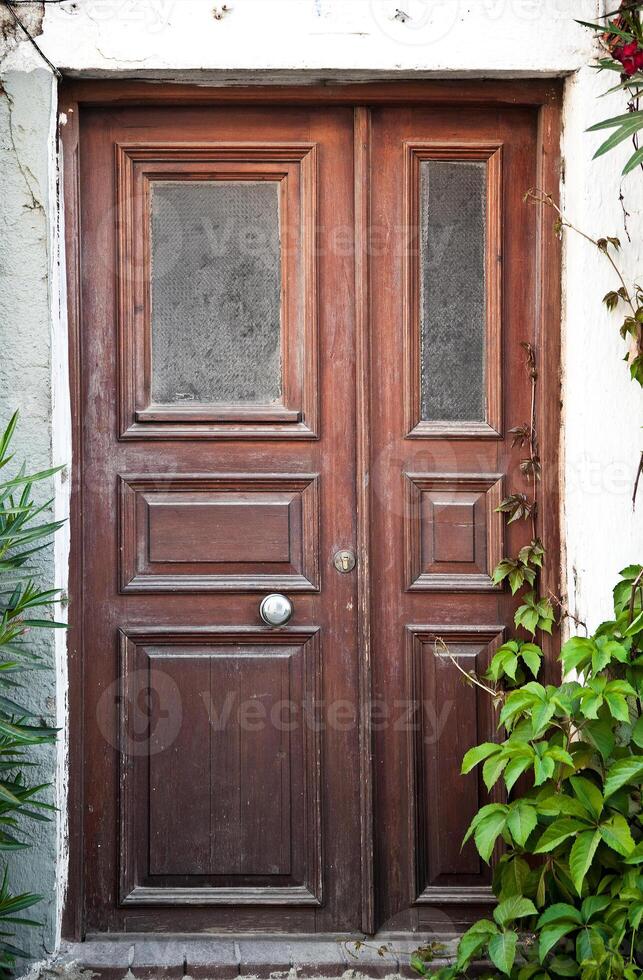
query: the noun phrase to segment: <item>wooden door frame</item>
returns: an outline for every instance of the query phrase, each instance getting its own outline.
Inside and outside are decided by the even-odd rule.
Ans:
[[[72,434],[71,541],[69,574],[70,626],[68,637],[69,708],[69,776],[67,810],[69,845],[68,883],[63,914],[63,937],[77,941],[83,938],[83,755],[82,519],[82,469],[80,255],[79,110],[86,106],[163,105],[173,106],[246,105],[342,105],[354,107],[356,257],[355,261],[356,347],[357,463],[360,714],[362,901],[362,928],[367,934],[373,932],[374,910],[371,744],[369,721],[363,708],[370,696],[369,516],[368,468],[370,443],[369,408],[369,267],[364,230],[369,224],[369,190],[370,106],[404,104],[532,107],[538,118],[538,186],[557,196],[560,181],[561,79],[523,79],[500,80],[409,80],[317,85],[221,87],[139,81],[66,80],[60,88],[60,132],[63,167],[61,207],[64,215]],[[542,204],[538,208],[536,255],[537,300],[535,338],[540,383],[537,388],[540,453],[543,464],[539,532],[550,554],[560,557],[559,482],[560,408],[560,360],[561,284],[561,246],[552,232],[551,216]],[[554,677],[559,640],[556,634],[543,640],[549,677]],[[560,566],[549,562],[543,574],[544,591],[560,592]]]

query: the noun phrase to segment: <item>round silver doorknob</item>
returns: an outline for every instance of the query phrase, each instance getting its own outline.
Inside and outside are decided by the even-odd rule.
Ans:
[[[281,594],[275,593],[266,596],[262,599],[259,609],[260,615],[265,624],[272,627],[284,626],[292,617],[294,610],[292,602],[285,596]]]

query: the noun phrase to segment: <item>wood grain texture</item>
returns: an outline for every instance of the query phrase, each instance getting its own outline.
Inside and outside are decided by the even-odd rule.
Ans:
[[[151,592],[318,591],[320,570],[319,549],[319,476],[312,474],[174,474],[120,475],[120,579],[122,592]]]
[[[214,438],[234,439],[315,438],[319,414],[317,378],[318,373],[316,243],[317,147],[311,142],[179,141],[117,142],[114,146],[117,194],[118,263],[119,300],[117,310],[120,355],[119,394],[121,439]],[[217,182],[267,181],[277,182],[279,189],[280,257],[282,266],[281,327],[282,403],[155,404],[152,399],[151,192],[154,181]]]
[[[405,473],[405,545],[406,589],[410,591],[445,591],[449,592],[498,590],[491,577],[493,570],[503,556],[504,518],[497,511],[503,496],[503,476],[498,474],[427,474]]]
[[[493,474],[518,490],[520,453],[501,436],[480,430],[406,439],[404,338],[405,298],[403,256],[394,235],[377,237],[378,229],[404,224],[404,145],[502,146],[502,311],[502,378],[501,431],[528,418],[521,339],[536,341],[541,383],[538,395],[540,449],[546,486],[538,524],[548,552],[547,588],[558,584],[559,250],[546,215],[521,204],[528,186],[556,187],[559,163],[560,82],[467,81],[216,89],[136,83],[64,83],[61,103],[70,121],[62,128],[74,439],[70,655],[71,767],[70,824],[73,841],[64,931],[70,939],[97,932],[261,931],[319,933],[370,931],[387,923],[404,932],[449,920],[459,929],[483,910],[489,893],[466,854],[462,865],[451,840],[442,851],[436,821],[418,829],[423,790],[442,776],[445,786],[457,781],[454,746],[427,747],[396,727],[396,702],[408,700],[410,677],[406,637],[429,620],[455,642],[510,624],[516,603],[504,590],[459,591],[453,581],[443,590],[408,592],[404,473],[454,478]],[[163,889],[140,876],[131,824],[121,835],[119,725],[120,683],[137,683],[119,668],[119,632],[227,630],[231,635],[226,665],[240,656],[242,629],[272,636],[259,625],[256,591],[249,590],[122,593],[120,584],[118,476],[162,475],[170,484],[192,475],[319,476],[319,568],[318,589],[297,593],[292,630],[319,628],[319,670],[308,680],[324,705],[351,704],[357,723],[322,727],[318,818],[319,884],[225,882],[168,882]],[[316,409],[314,436],[283,437],[303,424],[300,404],[289,401],[279,422],[264,407],[262,421],[220,414],[206,422],[199,406],[181,413],[136,402],[129,422],[142,433],[124,437],[117,407],[122,364],[116,324],[118,287],[116,154],[118,145],[147,149],[139,167],[151,166],[160,146],[181,147],[186,159],[159,162],[160,171],[259,173],[262,147],[315,145],[317,159],[310,184],[309,213],[317,215],[317,247],[309,248],[308,316],[317,318],[316,363],[306,374]],[[207,857],[200,833],[210,802],[197,796],[180,855],[169,855],[168,831],[178,819],[168,784],[176,782],[179,797],[202,778],[204,729],[196,723],[180,734],[176,750],[186,761],[181,772],[158,764],[152,784],[166,799],[155,816],[156,868],[169,870],[172,860],[193,860],[200,875]],[[480,504],[443,498],[437,554],[467,566]],[[220,804],[237,806],[240,785],[233,737],[209,758],[227,789]],[[431,676],[426,646],[415,657],[416,681],[450,701],[464,696],[450,673]],[[271,816],[268,851],[274,866],[284,870],[284,803]],[[170,655],[165,662],[190,703],[201,685],[194,657],[191,678]],[[336,549],[355,547],[357,571],[339,576],[331,564]],[[439,823],[457,825],[459,799],[445,792]],[[523,527],[510,526],[504,550],[513,554],[526,540]],[[274,757],[277,741],[246,747],[247,758]],[[262,868],[258,833],[249,828],[247,858]],[[125,903],[118,883],[121,863],[134,869]],[[266,163],[273,177],[300,165],[274,157]],[[234,834],[220,836],[222,858],[235,859]],[[263,677],[275,696],[284,659]],[[547,671],[554,671],[558,637],[547,644]],[[354,248],[336,248],[347,228],[354,229]],[[158,554],[168,555],[167,527],[157,542]],[[229,156],[207,163],[212,143]],[[425,783],[415,783],[414,751]],[[245,146],[246,161],[234,160],[239,145]],[[467,664],[474,655],[470,644],[462,654]],[[265,796],[269,787],[258,780],[256,790]]]
[[[428,619],[467,633],[490,623],[511,624],[516,602],[505,589],[490,588],[491,561],[501,553],[502,523],[488,501],[484,520],[488,527],[484,575],[475,570],[466,589],[466,562],[455,561],[458,547],[476,551],[475,525],[482,524],[476,479],[487,473],[486,488],[497,507],[502,478],[507,491],[528,490],[520,471],[521,451],[513,445],[508,429],[530,417],[530,389],[521,342],[534,339],[538,268],[534,214],[523,202],[524,192],[537,181],[538,112],[520,106],[502,110],[461,105],[456,113],[444,105],[372,108],[372,186],[371,314],[373,359],[372,382],[372,510],[371,563],[379,572],[372,579],[373,692],[380,715],[396,719],[409,694],[400,646],[407,632]],[[456,426],[445,422],[438,432],[425,429],[409,411],[411,392],[419,386],[416,324],[413,276],[419,275],[412,253],[400,239],[418,209],[409,203],[409,157],[412,152],[438,153],[441,159],[465,158],[470,153],[496,160],[492,209],[494,249],[487,252],[488,267],[502,254],[501,271],[492,273],[493,327],[486,337],[497,363],[491,364],[493,425]],[[415,839],[404,831],[413,824],[415,808],[428,809],[426,794],[418,803],[414,782],[416,746],[391,722],[374,731],[376,823],[375,830],[377,923],[409,929],[419,928],[426,899],[416,900],[430,887],[443,914],[460,917],[463,906],[472,910],[481,899],[475,873],[457,864],[455,850],[435,851],[451,825],[461,832],[463,812],[478,800],[461,798],[460,745],[449,751],[461,728],[446,730],[422,763],[426,780],[440,782],[439,825],[424,825]],[[440,689],[436,704],[457,696],[463,699],[462,729],[467,727],[466,695],[455,666],[449,661],[435,678],[427,674],[424,683]],[[428,543],[429,525],[453,520],[453,513],[435,511],[435,505],[456,504],[459,491],[472,510],[469,522],[454,520],[454,531]],[[517,522],[504,528],[504,554],[513,555],[529,540],[530,528]],[[454,560],[441,579],[435,550]],[[464,739],[473,743],[477,736],[472,727]],[[421,481],[415,490],[403,474]],[[454,867],[457,889],[448,881]],[[498,147],[502,147],[502,181],[499,164]],[[408,348],[416,343],[414,358]]]
[[[472,818],[482,804],[485,794],[480,774],[476,771],[465,777],[453,778],[467,749],[480,742],[493,740],[496,734],[494,714],[487,697],[473,686],[463,686],[461,677],[445,652],[446,647],[464,671],[482,674],[495,650],[503,640],[505,629],[499,625],[468,628],[450,625],[411,626],[406,629],[406,652],[410,703],[413,707],[413,724],[409,726],[409,777],[413,786],[410,828],[412,863],[412,901],[423,904],[470,903],[472,898],[492,900],[489,869],[479,857],[472,840],[462,849],[462,841]]]
[[[83,936],[83,807],[84,734],[83,727],[83,539],[81,401],[81,387],[79,366],[82,331],[81,285],[79,104],[69,97],[64,104],[64,113],[59,122],[61,153],[62,188],[64,201],[64,241],[66,265],[66,303],[69,356],[70,395],[72,415],[72,455],[70,509],[69,622],[67,637],[67,666],[69,690],[70,722],[68,733],[69,771],[67,810],[66,815],[69,837],[81,844],[69,852],[68,879],[62,916],[62,930],[66,936],[78,940]]]
[[[370,275],[368,241],[368,229],[370,225],[370,114],[367,108],[356,107],[354,122],[355,265],[356,345],[356,439],[358,600],[359,604],[358,637],[360,683],[360,705],[361,869],[362,930],[367,934],[373,933],[375,911],[374,890],[372,733],[370,723],[372,693],[371,674],[370,499],[370,369],[371,347],[370,318]]]
[[[196,475],[218,493],[266,492],[279,508],[287,497],[288,536],[297,578],[280,584],[295,586],[293,630],[319,628],[320,656],[306,660],[304,692],[319,687],[320,705],[358,704],[357,575],[338,575],[331,563],[336,549],[355,546],[355,351],[353,295],[345,286],[353,275],[353,253],[333,247],[337,229],[354,229],[353,154],[353,112],[347,108],[276,110],[266,107],[177,109],[169,114],[165,107],[109,110],[82,107],[80,133],[82,347],[73,354],[79,359],[78,420],[82,419],[81,472],[84,518],[82,542],[84,602],[83,705],[73,704],[83,719],[85,738],[83,753],[83,931],[228,929],[232,926],[308,933],[360,927],[360,816],[359,746],[355,725],[320,724],[320,758],[342,760],[342,765],[324,767],[314,826],[296,815],[310,805],[308,783],[303,782],[299,742],[291,741],[290,802],[278,805],[275,819],[262,815],[256,801],[269,791],[266,774],[255,775],[244,837],[247,860],[263,871],[261,853],[284,872],[284,840],[299,840],[291,872],[260,881],[209,881],[197,873],[170,884],[171,875],[140,875],[148,855],[136,850],[145,828],[153,827],[158,846],[153,855],[156,869],[172,869],[166,843],[179,820],[157,759],[154,796],[164,795],[165,806],[152,807],[148,792],[123,810],[129,816],[122,827],[119,801],[129,785],[120,768],[118,705],[128,682],[136,685],[137,671],[122,670],[118,657],[118,631],[229,628],[230,663],[244,651],[243,628],[260,632],[268,646],[274,633],[260,623],[258,581],[248,588],[250,571],[221,593],[193,579],[186,590],[121,591],[120,520],[124,521],[124,538],[134,543],[144,528],[156,535],[150,567],[179,570],[181,541],[174,511],[170,524],[156,524],[148,510],[136,530],[131,504],[119,509],[120,475],[148,481],[141,494],[191,494],[190,477]],[[319,324],[306,373],[300,343],[287,353],[308,386],[314,432],[303,439],[287,437],[271,423],[261,423],[263,436],[250,437],[242,422],[205,424],[228,425],[230,434],[187,435],[181,422],[141,421],[135,438],[123,437],[117,395],[123,361],[118,335],[119,272],[116,147],[149,144],[155,153],[158,145],[258,144],[271,147],[319,147],[316,164],[310,167],[304,209],[318,216],[301,230],[306,239],[296,253],[303,318]],[[184,758],[203,765],[205,730],[195,708],[176,737]],[[194,872],[203,858],[203,802],[197,799],[177,860],[187,859],[194,838]],[[245,752],[257,762],[282,752],[270,727]],[[174,682],[192,704],[201,679],[173,663]],[[239,800],[242,789],[230,742],[215,758],[230,758],[228,801]],[[248,554],[237,512],[235,523],[240,555]],[[303,840],[325,857],[303,856]],[[212,754],[208,772],[224,777]],[[197,542],[193,556],[204,558],[206,542]],[[214,159],[211,166],[238,167],[234,161]],[[216,483],[221,474],[239,478],[235,484]],[[283,677],[281,660],[271,660],[276,677]],[[134,359],[137,385],[146,368]],[[276,159],[269,164],[273,172],[290,164]],[[119,885],[121,867],[129,869],[126,884]],[[260,692],[260,666],[251,680]],[[317,184],[333,191],[318,195]],[[189,163],[193,173],[206,164]],[[188,782],[197,782],[198,765]],[[317,155],[308,149],[304,163]],[[163,887],[151,879],[167,878]]]
[[[122,685],[119,736],[121,751],[121,812],[120,900],[123,905],[192,905],[228,905],[232,903],[318,906],[322,900],[320,820],[321,750],[319,731],[310,723],[317,715],[321,684],[319,631],[294,629],[268,632],[257,628],[158,628],[121,630],[121,667]]]
[[[64,96],[87,105],[116,105],[123,106],[142,105],[258,105],[328,106],[332,105],[363,106],[386,104],[401,105],[417,104],[517,106],[521,105],[537,107],[559,104],[562,82],[557,79],[527,79],[485,80],[460,78],[456,80],[433,79],[356,82],[331,79],[322,85],[311,84],[250,86],[232,85],[213,87],[152,81],[117,81],[65,80]]]

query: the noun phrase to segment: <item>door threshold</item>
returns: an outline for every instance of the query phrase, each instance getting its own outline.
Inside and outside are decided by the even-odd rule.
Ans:
[[[352,976],[380,979],[386,977],[418,977],[410,966],[410,955],[420,946],[436,939],[435,934],[428,935],[407,933],[385,938],[377,937],[364,940],[365,946],[355,949],[356,936],[256,934],[235,938],[229,935],[121,934],[93,935],[83,943],[65,943],[49,966],[64,970],[58,974],[70,980],[90,980],[91,972],[96,980],[212,980],[231,980],[242,977],[271,978],[312,978]],[[455,941],[452,937],[444,937],[444,953],[434,961],[436,967],[447,964],[446,955],[452,953]],[[381,956],[377,949],[385,944],[388,948]],[[41,975],[44,980],[50,975],[45,970]]]

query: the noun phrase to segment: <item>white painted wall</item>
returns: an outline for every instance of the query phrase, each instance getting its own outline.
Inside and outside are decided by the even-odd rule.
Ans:
[[[566,178],[561,192],[570,219],[593,235],[615,234],[624,241],[624,260],[631,275],[643,278],[643,175],[635,173],[622,185],[633,244],[626,245],[618,175],[627,151],[622,148],[598,163],[590,160],[597,138],[584,132],[589,123],[624,110],[620,97],[596,100],[610,81],[586,67],[593,57],[590,33],[574,23],[574,18],[593,20],[600,11],[595,0],[228,0],[229,11],[218,20],[212,13],[223,5],[206,0],[69,0],[46,6],[40,46],[63,72],[93,76],[189,79],[209,84],[270,80],[310,81],[383,76],[480,76],[567,75],[563,144]],[[628,377],[615,319],[601,308],[601,298],[615,280],[604,258],[579,238],[570,237],[564,249],[563,387],[564,457],[560,462],[564,491],[563,533],[566,552],[564,571],[572,612],[592,626],[610,613],[610,590],[619,567],[643,557],[643,488],[636,515],[629,501],[639,452],[643,399]],[[3,275],[0,279],[0,329],[4,345],[18,323],[30,343],[26,376],[17,365],[7,373],[0,406],[4,414],[33,390],[34,408],[24,415],[23,444],[41,447],[45,458],[69,458],[64,322],[58,315],[61,280],[56,271],[56,222],[52,146],[53,98],[44,94],[42,66],[30,44],[9,44],[1,68],[11,95],[0,118],[0,141],[11,183],[3,176]],[[46,880],[50,906],[49,925],[39,940],[51,949],[61,902],[64,861],[59,864],[57,884],[45,867],[55,849],[61,850],[65,827],[60,822],[42,855],[42,863],[25,873]],[[32,214],[20,172],[37,175],[44,215]],[[59,643],[56,713],[64,719],[64,649]],[[48,573],[65,582],[67,555],[62,539]],[[64,767],[59,753],[57,772],[59,799],[64,799]],[[59,484],[57,509],[66,509],[66,487]],[[11,120],[18,138],[13,146],[9,138]]]

